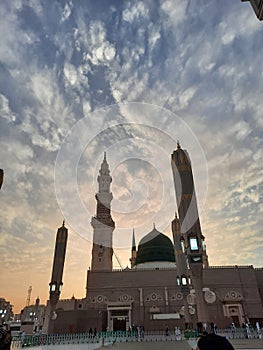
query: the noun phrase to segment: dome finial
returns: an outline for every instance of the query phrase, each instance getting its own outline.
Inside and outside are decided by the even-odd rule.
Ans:
[[[65,227],[65,219],[63,219],[62,226],[63,227]]]
[[[106,152],[104,152],[104,161],[106,161]]]
[[[178,139],[177,142],[177,149],[181,149],[180,143]]]
[[[153,221],[153,229],[157,228],[155,227],[155,223]]]

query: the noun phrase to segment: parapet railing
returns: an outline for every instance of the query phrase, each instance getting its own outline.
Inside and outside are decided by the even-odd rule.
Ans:
[[[254,269],[253,265],[227,265],[223,266],[219,265],[214,265],[216,266],[209,266],[204,269],[234,269],[238,268],[239,269],[249,269],[253,268]]]
[[[117,342],[136,342],[141,341],[146,342],[169,341],[176,341],[196,339],[198,335],[197,330],[191,329],[180,331],[176,330],[167,332],[163,331],[149,331],[145,332],[141,331],[128,331],[100,332],[95,335],[87,333],[69,334],[53,334],[49,335],[45,334],[18,336],[14,336],[12,342],[12,349],[23,347],[33,347],[45,345],[61,345],[96,344],[113,344]],[[261,329],[256,329],[236,328],[234,329],[228,328],[226,329],[217,329],[215,333],[230,339],[263,339],[263,333]]]

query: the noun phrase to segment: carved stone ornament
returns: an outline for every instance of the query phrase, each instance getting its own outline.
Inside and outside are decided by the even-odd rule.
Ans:
[[[147,294],[146,301],[162,301],[163,299],[161,295],[156,293],[152,293],[148,295]]]
[[[154,306],[150,307],[149,312],[152,313],[160,313],[160,309],[158,308],[159,307]]]
[[[179,314],[183,316],[184,316],[185,312],[184,310],[184,306],[182,306],[179,311]]]
[[[214,303],[216,300],[216,294],[214,292],[209,290],[210,291],[205,291],[204,296],[205,301],[210,304]]]
[[[132,301],[134,300],[133,297],[127,294],[122,294],[118,299],[119,301],[124,302]]]
[[[194,315],[196,311],[194,307],[193,306],[189,306],[189,313],[190,315]]]
[[[224,300],[229,301],[239,301],[243,299],[242,295],[240,295],[242,294],[236,291],[231,291],[229,292],[228,292],[224,298]]]
[[[188,294],[187,297],[187,303],[190,305],[195,305],[196,301],[194,300],[196,299],[194,294]]]
[[[98,295],[92,298],[92,303],[102,303],[108,301],[108,300],[105,296],[101,295]]]
[[[183,298],[183,294],[181,292],[177,292],[175,295],[176,300],[182,300]]]

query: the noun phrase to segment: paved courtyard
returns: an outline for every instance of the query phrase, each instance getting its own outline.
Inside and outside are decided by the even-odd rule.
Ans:
[[[135,349],[148,350],[190,350],[196,347],[196,341],[188,340],[190,341],[177,341],[179,342],[174,341],[154,342],[122,343],[118,343],[111,345],[106,346],[106,348],[110,348],[116,350],[131,350]],[[250,350],[263,349],[263,340],[255,339],[249,340],[245,339],[241,340],[230,340],[236,350],[242,349],[243,350]]]

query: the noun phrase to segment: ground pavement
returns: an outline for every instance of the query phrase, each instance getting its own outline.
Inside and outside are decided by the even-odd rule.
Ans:
[[[28,349],[33,350],[94,350],[98,349],[103,350],[162,350],[190,350],[196,348],[196,340],[191,340],[187,341],[186,340],[182,341],[162,341],[154,342],[156,341],[130,342],[114,343],[106,344],[102,347],[99,343],[74,344],[49,345],[33,347],[29,347]],[[230,340],[233,345],[235,350],[263,350],[263,339],[232,339]],[[14,346],[11,350],[19,350],[21,346]]]
[[[110,344],[100,348],[100,349],[125,350],[134,350],[138,349],[143,350],[190,350],[196,348],[196,341],[191,340],[189,341],[174,341],[152,342],[140,342],[120,343]],[[233,339],[235,340],[230,340],[235,350],[254,350],[263,349],[263,339]]]

